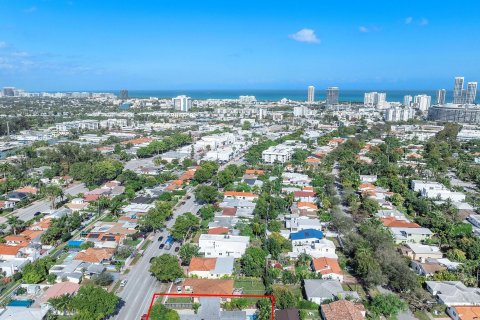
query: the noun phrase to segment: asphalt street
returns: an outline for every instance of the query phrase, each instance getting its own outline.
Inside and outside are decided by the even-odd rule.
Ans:
[[[20,218],[21,220],[26,221],[33,219],[36,212],[42,212],[50,210],[50,202],[47,198],[42,200],[39,200],[34,202],[27,206],[13,211],[12,214]],[[69,186],[63,190],[64,194],[74,196],[81,193],[88,191],[84,183],[76,183],[78,184],[73,184]],[[7,220],[7,218],[1,216],[0,223],[5,223]],[[57,198],[57,202],[61,200],[60,198]]]
[[[143,257],[133,266],[128,274],[120,279],[127,279],[127,284],[116,294],[124,301],[119,313],[113,318],[119,320],[139,320],[143,314],[146,314],[154,293],[161,292],[162,284],[149,273],[150,259],[165,253],[175,254],[174,250],[178,243],[174,243],[170,250],[159,249],[159,245],[164,242],[168,235],[167,229],[172,227],[177,217],[187,212],[197,213],[201,206],[195,202],[195,198],[191,189],[187,195],[191,197],[185,201],[185,203],[177,207],[171,220],[166,223],[167,228],[162,232],[157,232],[149,238],[154,242],[144,251]],[[159,243],[158,239],[161,235],[165,238]],[[170,284],[163,284],[163,291],[165,291],[165,287]]]

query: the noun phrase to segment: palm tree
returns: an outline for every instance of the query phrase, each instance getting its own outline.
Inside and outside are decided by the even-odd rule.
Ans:
[[[10,172],[11,174],[12,165],[8,163],[5,162],[0,164],[0,172],[3,176],[5,187],[5,192],[8,192],[8,182],[7,177]]]
[[[23,225],[23,221],[21,220],[16,216],[13,215],[9,217],[7,221],[8,224],[12,229],[15,236],[17,233],[17,229],[21,227]]]
[[[49,304],[56,310],[62,313],[62,315],[66,315],[66,314],[70,309],[71,311],[71,299],[70,295],[66,294],[65,294],[58,297],[52,298],[48,300]]]
[[[48,185],[44,190],[45,195],[49,198],[51,203],[50,205],[51,209],[54,209],[55,207],[55,203],[57,198],[60,197],[62,200],[64,195],[63,192],[63,191],[59,186],[53,185]]]
[[[115,198],[110,202],[109,207],[110,213],[115,216],[117,216],[120,214],[121,208],[124,204],[123,201],[116,198]]]

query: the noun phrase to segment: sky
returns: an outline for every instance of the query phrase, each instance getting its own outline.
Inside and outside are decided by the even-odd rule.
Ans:
[[[121,0],[0,0],[0,86],[13,86],[31,91],[116,90],[123,88],[134,90],[215,89],[305,89],[309,84],[321,88],[338,85],[341,89],[452,89],[454,76],[465,76],[467,81],[480,81],[480,18],[480,0],[438,1],[391,0],[387,1],[259,0],[187,0],[137,0],[133,1]]]

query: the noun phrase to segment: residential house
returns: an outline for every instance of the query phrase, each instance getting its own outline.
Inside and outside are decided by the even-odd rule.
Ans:
[[[428,239],[430,239],[433,234],[429,229],[425,228],[409,228],[393,227],[389,229],[393,235],[395,243],[399,244],[402,243],[419,243]]]
[[[190,262],[188,269],[188,276],[196,276],[200,278],[216,279],[232,275],[234,266],[234,258],[232,257],[211,258],[193,257]]]
[[[73,295],[79,290],[80,286],[79,284],[70,282],[61,282],[53,285],[47,289],[39,300],[42,307],[44,307],[48,310],[48,301],[49,299],[59,297],[65,295]]]
[[[275,313],[275,320],[300,320],[299,311],[298,309],[284,309],[282,310],[276,310]]]
[[[321,258],[316,258],[312,260],[312,266],[314,271],[322,275],[322,279],[329,279],[336,280],[343,283],[344,275],[341,269],[337,259],[335,259],[324,257],[319,257]]]
[[[258,179],[256,175],[249,175],[245,174],[242,178],[242,182],[253,188],[253,187],[257,187],[261,188],[263,185],[263,181],[259,180]]]
[[[80,283],[83,277],[83,273],[82,269],[87,269],[90,263],[79,260],[68,260],[52,266],[49,270],[49,274],[54,274],[57,276],[56,281],[59,282],[67,281],[76,283]]]
[[[314,258],[326,257],[329,258],[337,259],[338,257],[335,252],[336,248],[333,241],[323,238],[317,242],[309,244],[297,245],[292,245],[292,252],[288,252],[288,256],[292,258],[296,258],[302,254],[307,254]]]
[[[0,200],[0,209],[14,209],[15,207],[15,202],[13,201],[6,201]]]
[[[435,260],[431,260],[429,259],[428,261],[422,262],[413,260],[410,264],[411,267],[418,275],[430,277],[434,275],[436,273],[447,269],[448,268]]]
[[[245,172],[245,174],[252,175],[258,175],[256,176],[264,175],[264,170],[258,169],[246,169]]]
[[[37,195],[38,191],[39,190],[35,187],[31,186],[27,186],[25,187],[19,188],[15,190],[17,192],[24,193],[31,196]]]
[[[249,237],[243,236],[224,235],[202,234],[199,239],[200,252],[205,254],[206,257],[229,257],[240,258],[244,253],[249,244]]]
[[[303,187],[310,186],[311,182],[311,178],[307,175],[299,173],[291,172],[284,172],[282,175],[282,184],[292,186]]]
[[[7,307],[0,309],[0,320],[42,320],[46,319],[46,315],[48,310],[37,307],[31,307],[27,308],[19,307]]]
[[[400,252],[404,255],[408,257],[413,260],[424,262],[428,259],[439,259],[443,257],[443,255],[439,247],[435,246],[425,245],[412,243],[408,243],[400,247]]]
[[[304,229],[297,232],[291,233],[290,234],[290,239],[292,242],[292,246],[304,245],[308,244],[307,245],[319,242],[323,237],[323,232],[320,231],[316,229]]]
[[[252,201],[258,198],[258,196],[251,192],[241,192],[231,191],[228,191],[224,192],[224,198],[227,199],[232,199],[245,200]]]
[[[346,300],[338,300],[330,303],[321,305],[321,315],[323,320],[361,320],[365,319],[366,313],[365,307],[361,304]]]
[[[395,217],[387,217],[385,218],[381,218],[381,220],[384,226],[387,227],[409,228],[418,228],[421,226],[417,224],[409,221],[405,219],[398,219]]]
[[[439,302],[448,306],[465,306],[480,305],[480,289],[472,287],[466,287],[462,282],[458,281],[426,281],[426,286],[428,291],[437,298]]]
[[[316,204],[311,202],[294,202],[290,208],[292,215],[296,215],[300,217],[314,218],[318,218],[318,208]]]
[[[13,259],[0,261],[0,272],[6,277],[10,277],[19,272],[23,269],[24,266],[31,262],[30,260],[23,258],[15,258]]]
[[[4,244],[0,244],[0,260],[4,260],[8,261],[23,257],[23,254],[19,251],[24,247],[26,246],[22,245],[18,245],[14,246]]]
[[[14,191],[7,193],[6,198],[8,201],[17,202],[18,202],[29,199],[28,198],[28,194],[26,193]]]
[[[327,300],[351,298],[354,300],[359,300],[360,298],[357,292],[353,291],[345,291],[342,287],[341,283],[337,280],[311,279],[304,279],[304,289],[307,300],[321,305],[323,301]]]
[[[207,233],[209,234],[218,235],[223,235],[230,234],[230,229],[226,227],[214,227],[209,229],[208,229]]]
[[[202,279],[188,278],[181,284],[182,293],[203,294],[229,295],[233,294],[234,288],[234,281],[227,279]]]
[[[360,175],[360,181],[363,183],[372,183],[372,184],[376,182],[377,180],[377,175]]]
[[[480,319],[480,306],[470,306],[466,305],[468,306],[451,306],[447,308],[447,314],[454,320],[471,320]]]
[[[314,191],[307,191],[301,190],[303,191],[296,191],[292,194],[294,194],[294,200],[298,202],[315,202],[317,201],[316,194]]]
[[[89,248],[85,250],[78,253],[74,258],[76,260],[93,263],[101,263],[101,264],[110,262],[115,252],[115,250],[110,248]]]
[[[88,201],[87,203],[83,198],[74,198],[76,199],[71,199],[73,200],[65,205],[65,206],[71,210],[73,212],[78,212],[86,209],[89,205]]]

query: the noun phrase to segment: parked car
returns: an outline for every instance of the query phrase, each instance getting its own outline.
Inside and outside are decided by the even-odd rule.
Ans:
[[[143,314],[140,319],[141,320],[147,320],[148,315],[147,314]]]
[[[173,250],[176,252],[178,252],[180,249],[180,247],[177,247]]]
[[[159,249],[163,249],[165,246],[165,245],[163,242],[161,245],[160,243]]]
[[[127,279],[123,279],[120,283],[120,287],[125,287],[125,286],[127,283]]]
[[[35,216],[41,215],[41,212],[38,212],[38,211],[34,213],[34,217]]]
[[[164,238],[165,237],[161,236],[158,238],[158,241],[162,241]]]

